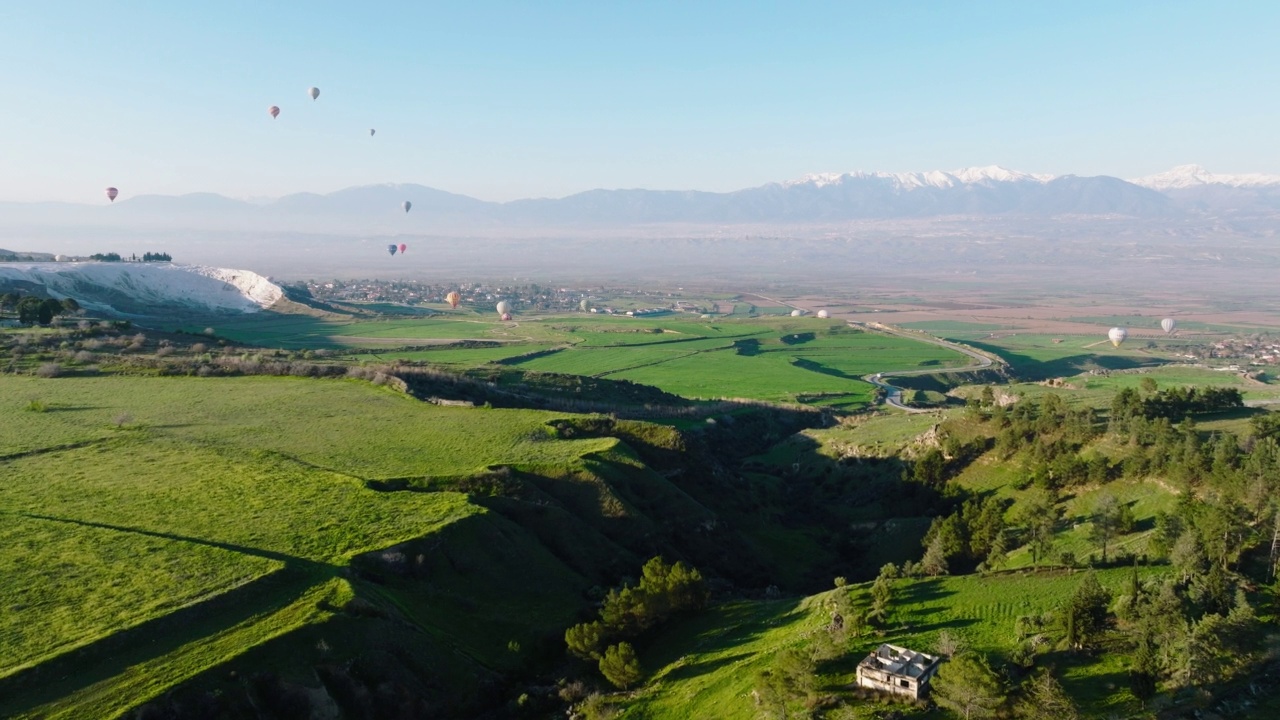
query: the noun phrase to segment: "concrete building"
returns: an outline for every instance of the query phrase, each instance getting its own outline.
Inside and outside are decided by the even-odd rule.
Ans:
[[[862,687],[918,699],[927,697],[929,682],[936,672],[940,664],[940,658],[889,644],[882,644],[857,665],[857,684]]]

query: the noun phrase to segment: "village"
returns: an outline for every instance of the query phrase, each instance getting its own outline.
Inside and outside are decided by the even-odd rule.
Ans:
[[[321,302],[390,303],[412,307],[443,304],[449,291],[458,291],[463,305],[487,306],[502,300],[509,302],[521,312],[565,312],[574,311],[635,317],[651,317],[678,312],[702,314],[711,310],[701,304],[676,299],[671,292],[641,289],[544,287],[535,283],[523,285],[503,285],[484,283],[463,283],[456,285],[431,284],[413,281],[368,279],[319,281],[311,280],[291,286],[296,291]]]

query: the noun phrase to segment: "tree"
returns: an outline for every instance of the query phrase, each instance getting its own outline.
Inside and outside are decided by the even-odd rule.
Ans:
[[[758,673],[756,694],[759,704],[764,705],[769,716],[783,719],[792,717],[788,706],[796,700],[808,706],[814,703],[816,683],[816,666],[811,656],[795,648],[787,648],[775,656],[772,666]],[[809,713],[801,713],[795,717],[810,717]]]
[[[943,536],[939,533],[931,541],[921,563],[923,572],[930,577],[947,574],[948,568],[945,552],[943,548]]]
[[[571,653],[583,659],[590,660],[599,660],[601,651],[607,639],[606,630],[603,624],[599,620],[588,623],[581,623],[566,630],[565,635],[566,644]]]
[[[1099,637],[1106,626],[1111,595],[1099,582],[1095,573],[1091,571],[1086,575],[1069,600],[1063,612],[1065,640],[1070,647],[1079,649],[1089,646]]]
[[[39,312],[39,320],[40,324],[45,325],[49,324],[55,316],[62,314],[63,307],[61,302],[52,298],[43,300]]]
[[[1133,655],[1129,671],[1129,684],[1131,692],[1144,706],[1156,693],[1159,674],[1159,661],[1155,651],[1151,630],[1145,629],[1139,639]]]
[[[622,642],[607,648],[604,654],[599,661],[599,668],[601,672],[609,682],[620,689],[627,689],[637,683],[643,676],[640,664],[633,647],[628,642]]]
[[[981,655],[974,653],[961,653],[941,668],[931,683],[932,692],[938,704],[961,715],[966,719],[994,717],[1006,700],[1006,693],[999,678]]]
[[[1053,544],[1054,535],[1060,510],[1055,505],[1053,498],[1048,492],[1042,492],[1028,502],[1022,514],[1022,521],[1026,526],[1027,543],[1031,549],[1033,564],[1037,564],[1046,557]]]
[[[1027,720],[1078,720],[1081,716],[1078,709],[1059,683],[1047,669],[1025,683],[1023,700],[1017,706],[1017,717]]]
[[[987,384],[983,389],[981,393],[981,403],[983,407],[992,407],[995,403],[994,391],[991,386]]]
[[[867,617],[878,624],[884,624],[888,618],[889,606],[892,599],[892,589],[890,580],[881,574],[874,583],[871,590],[872,602],[872,607]]]
[[[27,296],[20,299],[16,306],[20,322],[29,325],[40,322],[41,314],[45,311],[43,302],[40,298],[33,296]]]
[[[1158,385],[1156,379],[1149,377],[1144,377],[1140,383],[1140,387],[1143,393],[1150,394],[1156,392]]]
[[[1117,536],[1130,532],[1134,523],[1132,511],[1127,505],[1119,502],[1113,495],[1108,494],[1099,499],[1091,518],[1092,522],[1090,533],[1090,538],[1100,546],[1103,565],[1107,562],[1108,551],[1111,540]]]

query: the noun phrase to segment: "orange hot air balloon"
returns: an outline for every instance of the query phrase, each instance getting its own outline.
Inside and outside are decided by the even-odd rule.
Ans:
[[[268,112],[273,118],[277,118],[280,113],[280,107],[272,105],[268,108]]]
[[[445,299],[453,309],[457,308],[460,302],[461,296],[457,291],[452,291],[447,294]]]
[[[399,246],[399,251],[402,255],[407,249],[407,245],[403,243],[402,242]]]
[[[114,187],[108,187],[104,190],[106,195],[110,201],[114,202],[114,201],[118,195],[118,189]]]

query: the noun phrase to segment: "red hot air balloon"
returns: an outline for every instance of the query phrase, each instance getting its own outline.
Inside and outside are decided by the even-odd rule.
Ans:
[[[110,201],[114,202],[114,201],[118,195],[118,189],[114,187],[108,187],[104,190],[106,195]]]
[[[273,118],[277,118],[280,113],[280,107],[272,105],[268,108],[268,112]]]
[[[399,245],[399,251],[402,255],[407,249],[407,245],[403,243]]]

